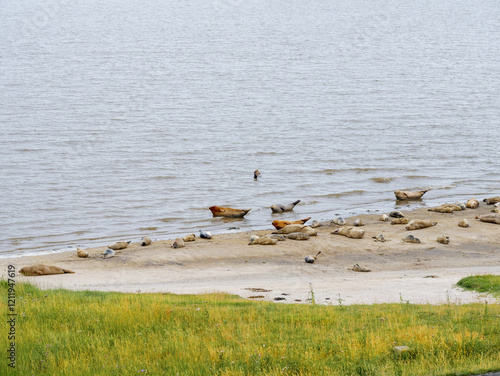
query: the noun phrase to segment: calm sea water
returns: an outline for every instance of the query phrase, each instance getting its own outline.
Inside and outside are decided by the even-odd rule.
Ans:
[[[192,1],[86,0],[17,1],[0,3],[0,256],[50,252],[76,246],[104,245],[118,239],[138,241],[143,234],[155,239],[166,239],[204,229],[215,233],[270,228],[272,219],[313,217],[320,220],[369,212],[384,212],[397,207],[393,189],[434,188],[411,207],[499,195],[500,73],[500,3],[495,0],[393,1],[196,0]],[[208,207],[213,205],[253,209],[243,220],[213,219]],[[298,200],[303,200],[292,213],[271,214],[270,205]],[[255,168],[263,173],[258,181],[252,180]]]

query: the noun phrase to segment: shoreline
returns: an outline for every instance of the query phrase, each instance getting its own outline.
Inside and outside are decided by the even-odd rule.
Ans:
[[[107,246],[88,248],[90,258],[79,258],[75,251],[29,256],[18,256],[0,259],[2,277],[6,276],[7,265],[14,265],[17,271],[22,267],[39,263],[60,266],[76,272],[71,274],[30,277],[19,275],[17,281],[29,281],[42,288],[63,288],[73,290],[88,290],[130,292],[163,292],[179,294],[192,294],[223,292],[241,296],[248,299],[298,303],[307,303],[312,297],[316,303],[333,305],[393,303],[435,304],[484,302],[499,303],[499,299],[463,290],[454,286],[463,277],[480,274],[500,274],[500,226],[473,219],[478,215],[490,213],[493,206],[481,202],[479,208],[443,214],[429,211],[427,207],[402,211],[408,219],[427,219],[437,222],[437,226],[413,231],[406,230],[404,225],[392,225],[378,220],[382,213],[358,215],[345,220],[351,226],[356,218],[363,219],[365,234],[362,239],[353,239],[330,233],[339,226],[327,223],[318,228],[318,234],[305,241],[291,240],[281,241],[274,245],[248,245],[250,234],[265,235],[274,230],[270,223],[268,229],[217,234],[210,240],[199,238],[197,233],[195,242],[187,242],[184,248],[171,249],[172,239],[153,242],[150,246],[142,247],[137,243],[133,243],[108,260],[101,257]],[[411,234],[422,240],[420,244],[403,242],[402,237]],[[305,263],[304,256],[315,255],[318,251],[322,251],[314,265]],[[367,274],[350,270],[355,263],[372,271]],[[445,245],[435,241],[441,235],[450,236],[450,243]],[[458,223],[463,217],[469,221],[470,228],[459,227]],[[382,233],[388,241],[376,242],[372,237]]]

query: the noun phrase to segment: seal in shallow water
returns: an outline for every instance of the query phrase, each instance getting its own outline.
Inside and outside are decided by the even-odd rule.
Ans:
[[[271,206],[272,212],[277,213],[281,213],[287,211],[292,211],[297,204],[301,202],[301,200],[297,200],[294,202],[289,204],[281,205],[283,204],[273,205]]]
[[[429,189],[425,190],[415,191],[413,191],[395,190],[394,193],[397,199],[400,200],[405,200],[420,199],[425,193],[429,191]]]
[[[254,180],[257,180],[258,178],[261,174],[259,170],[258,169],[254,171]]]
[[[241,218],[245,216],[251,209],[237,209],[226,207],[211,206],[209,208],[213,215],[213,217],[239,218]]]
[[[72,273],[76,273],[73,271],[56,266],[52,266],[43,264],[35,264],[35,265],[24,267],[19,270],[19,274],[20,273],[26,276],[52,275],[59,274]]]

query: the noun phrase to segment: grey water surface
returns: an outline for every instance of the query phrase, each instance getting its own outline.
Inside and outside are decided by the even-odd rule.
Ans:
[[[397,207],[405,209],[500,195],[499,159],[500,111],[500,2],[492,0],[390,1],[374,0],[251,1],[201,0],[186,1],[132,0],[52,0],[47,2],[22,0],[0,3],[0,257],[64,250],[76,246],[103,245],[116,240],[138,241],[143,234],[155,239],[167,239],[205,229],[214,233],[269,228],[271,220],[308,217],[324,221],[339,215],[386,212]],[[212,217],[208,207],[213,205],[253,210],[243,219],[230,221]],[[432,188],[421,201],[402,206],[396,201],[392,190]],[[299,200],[294,212],[271,214],[270,205]],[[255,168],[263,173],[257,182],[252,178]]]

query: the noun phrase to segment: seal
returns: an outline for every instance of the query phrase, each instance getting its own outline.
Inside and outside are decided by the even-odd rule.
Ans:
[[[236,209],[227,207],[211,206],[209,208],[213,215],[213,217],[239,218],[241,218],[245,216],[251,209]]]
[[[476,216],[476,219],[478,219],[483,222],[493,223],[498,224],[500,224],[500,214],[485,214],[487,215]]]
[[[365,268],[364,268],[360,266],[358,265],[360,264],[355,264],[352,268],[348,268],[348,270],[352,270],[358,272],[369,272],[372,270]]]
[[[495,213],[500,213],[500,203],[498,203],[494,204],[494,206],[495,208],[491,211]]]
[[[447,236],[440,236],[437,238],[437,242],[441,243],[442,244],[449,244],[449,237]]]
[[[286,239],[287,238],[283,235],[277,234],[270,234],[266,235],[266,236],[272,239],[276,239],[278,241],[285,241]]]
[[[434,226],[438,223],[437,222],[433,222],[429,220],[412,219],[406,226],[405,225],[406,230],[416,230]]]
[[[254,245],[258,244],[263,245],[275,245],[278,241],[278,239],[273,239],[269,237],[265,236],[261,237],[256,236],[256,237],[248,243],[248,245]]]
[[[141,242],[140,240],[140,245],[143,246],[147,246],[151,244],[151,239],[148,237],[142,237]]]
[[[389,216],[386,214],[382,214],[379,219],[379,221],[389,221]]]
[[[272,212],[276,213],[280,213],[288,211],[292,211],[297,204],[301,202],[301,200],[297,200],[294,202],[289,204],[281,205],[283,204],[273,205],[271,207]]]
[[[81,248],[77,248],[77,256],[81,258],[87,258],[89,255],[88,251],[85,251],[87,250]]]
[[[127,241],[118,241],[108,246],[109,249],[115,250],[119,250],[127,248],[127,247],[131,242],[132,241],[125,242]]]
[[[171,247],[174,248],[181,248],[185,246],[184,240],[181,238],[176,238],[172,244]]]
[[[412,243],[421,243],[420,239],[417,238],[410,234],[403,238],[404,243],[405,242]]]
[[[479,201],[475,198],[471,198],[467,201],[466,206],[468,208],[474,209],[479,207]]]
[[[411,191],[399,190],[395,190],[394,193],[397,199],[400,200],[411,200],[420,199],[424,194],[430,190],[431,189],[425,189],[427,190]]]
[[[190,234],[183,237],[184,242],[188,242],[195,241],[195,234]]]
[[[486,202],[487,205],[495,204],[500,202],[500,196],[494,196],[496,197],[487,198],[483,199],[483,202]]]
[[[333,224],[339,225],[342,226],[346,224],[346,221],[341,217],[339,217],[334,219],[330,222]]]
[[[310,217],[302,219],[293,221],[283,220],[274,220],[272,223],[273,226],[278,230],[279,230],[288,225],[293,224],[303,224],[307,222],[307,221],[312,218]]]
[[[212,234],[208,231],[199,230],[200,232],[200,238],[210,239],[212,238]]]
[[[321,225],[321,224],[319,220],[313,220],[313,221],[310,226],[310,227],[315,228],[320,227]]]
[[[293,232],[288,234],[285,236],[289,239],[296,240],[306,240],[310,239],[310,237],[307,233],[299,232]]]
[[[444,204],[433,208],[429,208],[428,211],[438,212],[443,213],[451,213],[455,211],[460,211],[462,210],[461,206],[454,204]]]
[[[308,263],[314,263],[317,258],[320,253],[321,255],[321,251],[320,251],[314,256],[306,256],[305,258],[305,262]]]
[[[384,234],[380,234],[374,237],[371,237],[375,239],[374,241],[384,242],[386,241],[383,235]]]
[[[337,229],[330,233],[332,234],[343,235],[350,238],[356,239],[360,239],[364,236],[365,232],[366,231],[358,228],[350,227],[343,227]]]
[[[356,219],[354,222],[354,226],[360,227],[358,226],[364,226],[364,222],[360,219]]]
[[[26,276],[31,276],[50,275],[70,273],[76,273],[73,271],[56,266],[47,265],[43,264],[36,264],[31,266],[27,266],[20,269],[18,272]]]
[[[116,251],[110,248],[108,248],[103,254],[103,258],[105,259],[107,258],[114,257],[116,252],[114,252]]]
[[[459,221],[458,226],[465,228],[469,227],[469,223],[467,219],[464,218]]]
[[[259,170],[258,169],[254,171],[254,180],[257,180],[258,178],[261,174]]]
[[[409,219],[407,218],[395,218],[391,220],[391,225],[403,224],[407,224],[409,221]]]
[[[310,236],[317,236],[318,232],[318,231],[309,226],[305,226],[298,231],[299,232],[305,233]]]
[[[273,234],[288,234],[294,232],[299,232],[302,228],[306,227],[305,225],[301,224],[292,224],[288,225],[279,230],[273,232]]]
[[[389,213],[389,217],[396,218],[403,218],[404,216],[402,212],[400,211],[392,211]]]

